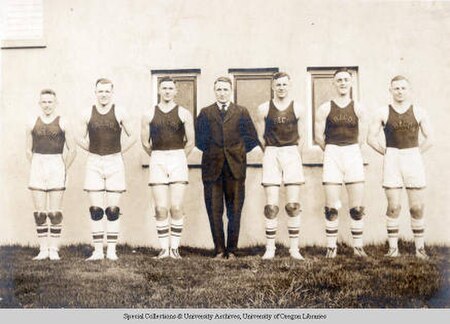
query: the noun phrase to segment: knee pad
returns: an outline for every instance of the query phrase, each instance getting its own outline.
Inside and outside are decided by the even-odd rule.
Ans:
[[[354,207],[350,209],[350,215],[352,219],[358,221],[362,219],[364,215],[364,210],[365,208],[361,206],[357,207]]]
[[[47,213],[43,212],[34,212],[34,217],[36,225],[40,226],[45,224],[46,223]]]
[[[412,218],[415,219],[422,219],[423,217],[423,206],[414,206],[410,208],[410,213]]]
[[[181,219],[183,216],[183,211],[181,207],[177,206],[172,206],[170,210],[171,216],[172,218],[177,219]]]
[[[338,209],[335,208],[325,207],[325,216],[328,221],[333,221],[337,219],[338,217]]]
[[[275,205],[266,205],[264,208],[264,214],[266,218],[271,219],[275,219],[279,211],[279,207]]]
[[[105,211],[106,216],[108,221],[116,221],[118,218],[119,220],[120,212],[120,208],[116,206],[111,206],[113,207],[107,207]]]
[[[386,215],[391,218],[396,218],[400,215],[401,207],[400,205],[389,206],[388,204],[387,212]]]
[[[104,214],[104,212],[102,208],[94,206],[91,206],[89,209],[91,215],[91,219],[95,221],[98,221],[102,219]]]
[[[168,210],[166,208],[162,207],[155,207],[155,218],[158,220],[163,220],[167,218],[168,214]]]
[[[288,216],[293,217],[297,216],[300,214],[301,210],[300,203],[289,203],[285,205],[285,210],[288,215]]]
[[[63,215],[61,211],[58,211],[54,212],[50,212],[49,211],[48,216],[52,225],[56,225],[61,224],[63,219]]]

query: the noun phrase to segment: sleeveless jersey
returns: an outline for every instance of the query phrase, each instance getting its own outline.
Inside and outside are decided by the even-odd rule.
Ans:
[[[350,145],[358,143],[359,127],[358,118],[355,112],[353,99],[345,108],[339,108],[334,101],[330,101],[330,111],[326,119],[325,134],[325,143],[342,146]]]
[[[295,115],[294,110],[294,104],[292,100],[287,109],[281,111],[276,108],[272,100],[270,100],[268,113],[265,119],[265,126],[264,139],[267,146],[273,146],[280,147],[284,146],[297,145],[299,137],[298,128],[298,120]]]
[[[121,134],[121,127],[115,116],[115,107],[113,104],[111,108],[105,115],[100,114],[94,105],[92,109],[91,117],[88,123],[88,130],[90,143],[89,144],[89,152],[100,155],[107,155],[121,152],[121,144],[120,140]]]
[[[401,114],[395,111],[391,105],[389,105],[389,113],[388,118],[384,126],[384,131],[386,139],[386,146],[389,147],[401,149],[416,147],[418,147],[419,143],[418,139],[419,135],[419,124],[416,119],[413,110],[412,104],[409,109],[405,112]]]
[[[60,117],[58,115],[51,123],[47,124],[42,121],[40,117],[38,117],[34,126],[31,133],[32,135],[32,152],[42,154],[62,154],[64,148],[65,140],[65,133],[61,128],[59,124]]]
[[[179,108],[177,104],[171,111],[166,113],[161,110],[157,104],[155,107],[155,112],[152,120],[149,124],[150,130],[150,135],[149,140],[151,140],[153,150],[172,150],[183,149],[185,145],[185,131],[184,124],[179,116]]]

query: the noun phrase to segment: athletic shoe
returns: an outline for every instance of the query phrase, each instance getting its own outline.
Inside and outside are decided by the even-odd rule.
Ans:
[[[389,248],[388,252],[384,255],[387,257],[395,258],[400,256],[400,254],[398,248]]]
[[[263,260],[270,260],[274,258],[275,254],[275,248],[266,248],[266,250],[263,256],[262,257]]]
[[[416,257],[423,260],[428,260],[430,258],[426,252],[424,247],[417,249],[416,252]]]
[[[368,257],[368,256],[364,250],[363,247],[354,247],[354,256],[365,258]]]
[[[110,251],[108,250],[106,254],[106,258],[112,261],[114,261],[118,260],[118,257],[115,251]]]
[[[163,249],[159,252],[158,256],[153,257],[153,259],[161,259],[168,258],[170,256],[169,249]]]
[[[327,250],[325,258],[335,258],[337,254],[337,248],[335,247],[328,247]]]
[[[59,254],[58,253],[58,249],[56,248],[50,248],[49,251],[49,259],[55,261],[60,260]]]
[[[39,254],[31,260],[43,260],[48,258],[49,257],[49,253],[48,249],[44,249],[46,250],[40,250]]]
[[[171,258],[176,259],[182,259],[182,258],[179,253],[178,249],[171,248],[169,252]]]
[[[296,260],[304,260],[304,258],[300,253],[298,249],[289,249],[290,254],[291,258],[292,258]]]
[[[92,261],[103,260],[104,258],[104,256],[103,251],[95,251],[94,249],[94,251],[90,257],[85,260],[88,261]]]

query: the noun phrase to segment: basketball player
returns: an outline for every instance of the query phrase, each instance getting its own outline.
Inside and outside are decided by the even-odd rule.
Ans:
[[[424,233],[425,229],[424,216],[424,191],[426,184],[425,173],[421,155],[432,146],[431,126],[425,110],[418,106],[411,103],[410,98],[410,83],[406,77],[398,75],[391,80],[390,89],[392,97],[392,103],[379,110],[370,126],[368,144],[379,153],[384,155],[383,178],[383,185],[388,202],[386,218],[389,248],[386,257],[396,257],[400,255],[398,248],[399,218],[401,207],[401,196],[402,188],[405,187],[408,195],[411,219],[411,226],[415,240],[416,256],[421,259],[428,259],[424,244]],[[380,143],[378,136],[384,129],[385,143]],[[424,139],[419,144],[419,129]]]
[[[363,248],[363,223],[364,209],[362,205],[364,196],[364,169],[360,146],[364,143],[366,131],[364,111],[359,104],[351,99],[352,77],[351,72],[345,68],[340,68],[334,73],[333,84],[336,94],[333,100],[326,102],[319,107],[315,122],[315,137],[316,141],[324,152],[323,167],[323,183],[325,191],[325,215],[327,246],[326,258],[335,258],[337,253],[338,215],[341,206],[340,198],[342,185],[345,184],[348,196],[349,213],[351,220],[351,231],[353,239],[354,255],[361,257],[368,257]]]
[[[301,216],[300,187],[305,182],[301,157],[301,152],[303,144],[303,124],[300,118],[302,111],[300,105],[292,100],[290,96],[291,83],[290,76],[283,72],[273,74],[272,83],[272,88],[274,95],[274,99],[264,103],[258,107],[258,119],[257,126],[259,138],[264,151],[262,184],[265,190],[266,202],[264,209],[266,228],[266,250],[262,258],[267,260],[275,258],[275,242],[278,222],[279,202],[279,194],[281,183],[284,183],[286,191],[286,201],[285,210],[288,217],[288,230],[290,241],[290,247],[289,251],[292,258],[299,260],[304,260],[298,249]]]
[[[50,89],[43,89],[40,94],[39,104],[42,111],[39,116],[28,123],[26,134],[27,140],[26,151],[27,157],[31,164],[31,169],[29,183],[35,209],[34,215],[40,248],[39,254],[32,259],[36,260],[48,259],[52,260],[59,260],[58,247],[62,229],[63,214],[61,205],[66,185],[66,172],[74,160],[76,153],[76,148],[67,121],[56,113],[57,100],[55,92]]]
[[[194,147],[194,129],[192,116],[188,110],[176,104],[174,100],[177,90],[174,80],[169,77],[163,77],[160,82],[159,87],[160,102],[142,117],[141,140],[144,149],[150,157],[149,168],[149,181],[154,199],[157,232],[161,250],[156,258],[161,259],[169,257],[176,259],[181,259],[178,249],[183,225],[183,213],[182,206],[184,195],[188,182],[188,175],[187,156]]]
[[[128,116],[124,109],[112,103],[113,85],[109,79],[97,79],[95,92],[97,101],[95,105],[82,116],[82,135],[78,140],[78,145],[89,152],[87,160],[84,190],[88,192],[91,207],[89,208],[91,219],[92,235],[94,246],[93,254],[86,260],[100,260],[104,258],[103,246],[104,236],[104,228],[103,219],[106,214],[106,228],[107,250],[106,257],[110,260],[117,260],[116,247],[120,226],[120,209],[119,204],[121,195],[126,189],[124,167],[122,153],[126,152],[135,142]],[[127,136],[121,136],[122,131]]]

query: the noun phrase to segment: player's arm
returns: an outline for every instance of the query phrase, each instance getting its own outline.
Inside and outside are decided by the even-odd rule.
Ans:
[[[265,148],[265,142],[264,138],[265,126],[265,120],[267,116],[268,112],[268,103],[263,103],[258,107],[258,111],[256,124],[256,128],[261,148],[264,152]]]
[[[148,114],[144,114],[141,120],[141,136],[140,134],[141,139],[141,143],[144,150],[149,156],[151,156],[152,148],[150,138],[150,122]]]
[[[33,155],[32,150],[33,141],[32,136],[32,131],[33,127],[31,122],[30,120],[27,124],[26,129],[26,156],[28,161],[31,162],[32,156]]]
[[[74,160],[76,155],[76,146],[73,134],[70,126],[65,120],[65,119],[60,118],[60,125],[63,130],[65,134],[65,145],[63,153],[63,158],[66,169],[70,167]]]
[[[355,106],[356,113],[358,117],[359,123],[358,142],[360,146],[361,146],[366,143],[367,139],[368,126],[367,113],[365,109],[360,105],[356,102]]]
[[[298,150],[301,155],[303,147],[303,146],[305,142],[305,125],[303,121],[303,118],[301,118],[303,110],[303,107],[298,103],[294,103],[294,109],[297,120],[297,124],[299,137],[298,146]]]
[[[86,113],[85,112],[82,116],[81,121],[77,124],[78,128],[77,133],[75,136],[76,143],[83,149],[89,151],[88,127],[88,124],[90,116]]]
[[[126,136],[121,136],[121,141],[122,153],[124,153],[130,149],[135,143],[137,139],[132,127],[131,120],[128,114],[123,110],[121,110],[120,115],[120,123],[124,132]]]
[[[315,119],[315,125],[314,123],[315,133],[314,131],[315,140],[318,144],[322,150],[325,150],[325,133],[326,119],[330,111],[330,106],[329,102],[322,104],[318,109]]]
[[[419,147],[421,152],[423,153],[425,152],[432,147],[433,143],[433,133],[430,121],[429,120],[428,114],[423,110],[421,110],[420,113],[421,116],[419,124],[420,129],[423,136],[423,139]]]
[[[180,113],[184,114],[183,115],[183,118],[185,131],[186,141],[184,149],[186,156],[188,156],[194,147],[195,143],[195,136],[193,118],[191,114],[187,109],[183,108],[184,109],[180,109]]]
[[[384,118],[383,117],[383,111],[381,110],[377,112],[370,122],[369,124],[369,128],[367,141],[368,145],[372,147],[374,150],[382,155],[384,155],[386,151],[386,147],[380,144],[379,137],[381,130],[382,132]]]

